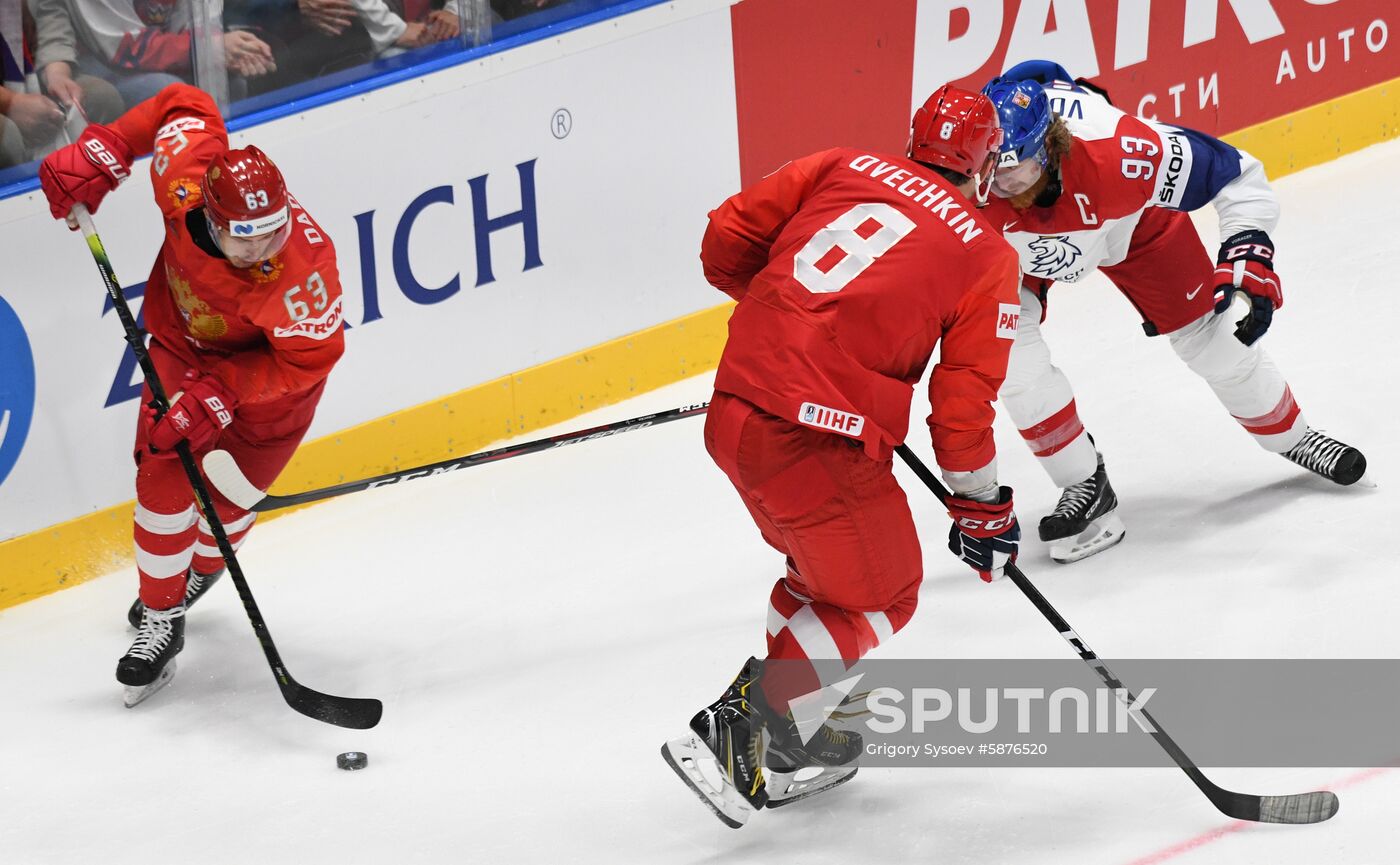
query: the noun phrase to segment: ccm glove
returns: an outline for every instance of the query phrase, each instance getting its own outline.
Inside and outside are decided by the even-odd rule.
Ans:
[[[142,408],[142,419],[147,431],[146,438],[150,453],[155,456],[166,457],[175,456],[175,447],[186,440],[193,451],[206,450],[214,444],[222,430],[232,422],[235,402],[216,378],[207,376],[195,379],[183,392],[174,395],[170,410],[162,415],[150,403]]]
[[[75,143],[62,147],[44,158],[39,169],[39,179],[55,219],[67,218],[75,205],[81,204],[94,214],[105,196],[130,175],[133,156],[129,147],[118,135],[104,125],[92,124],[86,128]]]
[[[1003,576],[1005,565],[1016,562],[1021,534],[1019,524],[1013,510],[1011,487],[1000,486],[997,501],[987,503],[955,496],[947,500],[948,512],[953,521],[949,533],[949,549],[978,572],[983,581],[988,582]]]
[[[1215,313],[1220,314],[1228,310],[1235,290],[1247,294],[1251,305],[1249,314],[1238,322],[1235,335],[1246,347],[1257,341],[1269,328],[1274,310],[1282,307],[1281,282],[1273,269],[1274,247],[1267,233],[1261,230],[1247,230],[1234,235],[1223,243],[1218,254],[1215,272]]]

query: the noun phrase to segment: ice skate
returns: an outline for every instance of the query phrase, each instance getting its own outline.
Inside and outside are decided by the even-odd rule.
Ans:
[[[823,792],[852,779],[859,769],[855,764],[863,750],[863,740],[858,732],[837,730],[828,724],[822,724],[804,744],[797,727],[788,716],[767,725],[768,739],[764,765],[768,772],[766,787],[768,794],[767,808],[777,808]]]
[[[1051,559],[1059,563],[1073,563],[1105,550],[1121,541],[1125,535],[1125,529],[1116,512],[1118,501],[1107,477],[1102,457],[1100,454],[1096,471],[1089,479],[1065,488],[1053,512],[1042,519],[1039,525],[1039,537],[1050,545]]]
[[[184,599],[184,605],[187,610],[206,593],[210,587],[220,579],[224,572],[223,567],[211,574],[198,574],[192,567],[187,573],[187,581]],[[142,614],[145,608],[139,596],[133,603],[129,609],[127,618],[130,625],[134,629],[140,627]]]
[[[116,679],[126,687],[124,703],[129,708],[143,701],[165,686],[173,678],[176,668],[175,657],[182,650],[184,641],[185,609],[183,605],[167,610],[144,609],[140,628],[135,641],[118,663]]]
[[[1375,486],[1363,480],[1367,465],[1364,455],[1357,449],[1336,440],[1312,428],[1308,428],[1304,436],[1293,448],[1282,454],[1288,460],[1339,485],[1346,486],[1362,481],[1365,486]]]
[[[724,823],[732,828],[741,828],[754,812],[764,807],[768,800],[763,769],[763,718],[756,704],[762,699],[755,686],[762,670],[762,662],[750,657],[735,680],[718,700],[696,714],[690,722],[691,734],[663,744],[662,756],[679,776]]]

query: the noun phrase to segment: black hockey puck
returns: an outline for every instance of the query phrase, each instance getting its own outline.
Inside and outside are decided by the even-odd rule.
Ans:
[[[337,756],[337,765],[339,769],[350,771],[362,769],[366,767],[368,762],[367,753],[355,751],[342,753]]]

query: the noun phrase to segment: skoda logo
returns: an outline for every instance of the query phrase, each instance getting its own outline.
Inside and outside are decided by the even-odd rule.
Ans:
[[[17,462],[22,451],[33,416],[35,401],[35,367],[29,341],[18,316],[4,299],[0,297],[0,483],[3,483]]]

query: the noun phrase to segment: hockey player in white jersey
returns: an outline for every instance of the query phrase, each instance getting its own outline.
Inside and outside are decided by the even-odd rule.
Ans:
[[[1019,253],[1024,274],[1019,326],[1001,399],[1030,448],[1062,493],[1055,510],[1040,522],[1039,532],[1057,562],[1074,562],[1116,544],[1125,534],[1102,457],[1079,418],[1070,382],[1054,364],[1040,330],[1053,282],[1073,283],[1099,268],[1138,310],[1148,336],[1166,335],[1177,355],[1208,383],[1226,410],[1264,448],[1343,486],[1357,482],[1367,465],[1360,451],[1310,428],[1285,379],[1259,344],[1283,299],[1270,236],[1279,218],[1279,207],[1259,160],[1211,136],[1134,117],[1115,108],[1100,90],[1049,61],[1028,61],[1013,67],[983,90],[997,105],[1005,134],[992,202],[984,212]],[[1218,253],[1212,260],[1186,212],[1208,204],[1218,211],[1221,240]],[[1243,318],[1229,312],[1237,294],[1248,301]]]

